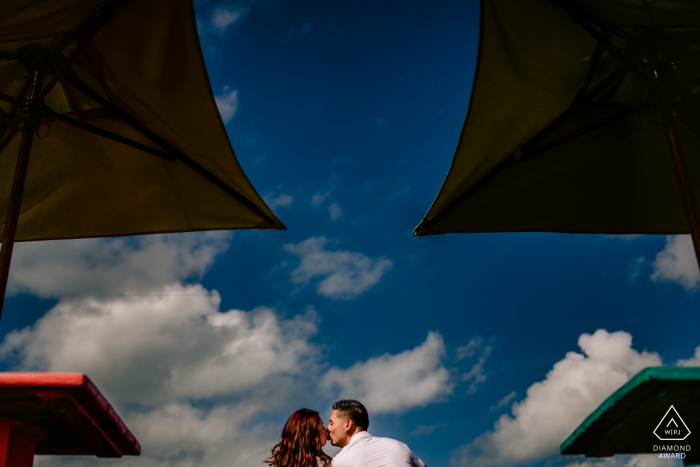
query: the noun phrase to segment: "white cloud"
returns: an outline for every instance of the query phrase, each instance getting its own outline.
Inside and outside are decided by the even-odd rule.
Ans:
[[[238,90],[229,90],[229,86],[224,86],[222,94],[215,96],[215,100],[224,124],[228,124],[234,117],[237,111],[238,101]]]
[[[456,349],[456,357],[457,361],[461,360],[468,357],[472,357],[476,351],[480,348],[483,342],[483,338],[474,336],[466,346],[461,346]]]
[[[281,207],[288,207],[292,204],[293,200],[293,196],[285,194],[281,194],[275,197],[272,193],[268,193],[268,194],[264,196],[264,200],[271,210],[277,209]]]
[[[700,345],[695,348],[694,356],[689,359],[683,359],[679,360],[674,364],[677,366],[682,366],[686,367],[695,366],[700,366]]]
[[[423,406],[442,399],[452,393],[454,386],[450,378],[450,372],[443,365],[445,350],[443,339],[438,333],[430,332],[425,342],[415,348],[395,355],[387,354],[356,363],[348,369],[331,368],[323,377],[322,385],[332,391],[337,391],[340,398],[351,398],[361,400],[370,413],[400,412],[418,406]]]
[[[606,398],[643,368],[662,365],[658,354],[644,351],[640,353],[631,348],[632,336],[624,332],[609,333],[600,329],[594,335],[581,334],[578,343],[583,353],[568,352],[563,360],[556,363],[544,380],[529,386],[525,400],[514,403],[511,410],[512,416],[505,414],[498,419],[492,431],[483,434],[457,451],[453,457],[453,465],[474,467],[491,466],[508,466],[536,461],[558,454],[558,447],[575,428]]]
[[[262,466],[262,460],[269,456],[271,447],[279,438],[281,426],[270,423],[259,423],[249,426],[249,422],[261,408],[253,404],[223,404],[210,409],[196,408],[184,403],[170,403],[151,411],[134,413],[124,420],[142,444],[142,455],[138,457],[124,457],[120,459],[100,459],[88,456],[37,456],[33,463],[38,466],[85,467],[99,465],[112,465],[116,461],[122,467],[194,467],[202,465],[214,467],[239,467]]]
[[[447,427],[449,425],[445,422],[439,423],[428,425],[418,425],[411,433],[412,436],[426,436],[431,434],[434,430]]]
[[[486,360],[490,355],[493,349],[491,346],[485,346],[477,362],[472,367],[468,373],[462,375],[462,381],[471,381],[471,383],[467,390],[467,394],[474,394],[477,389],[477,385],[486,381],[486,376],[484,373],[484,364]]]
[[[214,11],[211,19],[211,23],[214,28],[219,31],[222,32],[230,25],[241,17],[241,11],[238,11],[225,8],[219,8]]]
[[[340,207],[339,207],[337,203],[332,203],[329,207],[329,211],[331,220],[336,220],[342,216],[342,211]]]
[[[514,399],[516,395],[516,391],[513,391],[507,395],[502,399],[500,400],[496,406],[491,407],[491,412],[495,412],[508,405],[509,405],[510,401]]]
[[[311,206],[317,206],[323,203],[325,199],[329,196],[330,192],[327,192],[323,193],[318,193],[313,195],[311,201]]]
[[[477,389],[477,385],[486,381],[486,376],[484,372],[484,363],[494,349],[491,345],[484,345],[484,340],[480,337],[474,336],[466,346],[461,346],[456,349],[456,355],[455,360],[458,362],[467,358],[472,358],[481,348],[481,354],[476,363],[473,364],[469,372],[461,375],[462,381],[472,381],[467,390],[467,394],[474,394]]]
[[[346,251],[329,251],[324,248],[330,242],[324,237],[313,237],[297,244],[287,244],[283,246],[285,250],[298,256],[301,260],[299,266],[292,272],[291,277],[292,282],[298,284],[306,284],[313,279],[321,279],[317,286],[317,290],[320,295],[336,300],[346,300],[351,299],[368,290],[380,281],[382,277],[393,265],[392,261],[384,258],[372,259],[361,253]]]
[[[698,266],[691,238],[689,235],[672,235],[666,237],[666,244],[664,250],[658,253],[653,264],[655,272],[651,275],[651,279],[658,282],[676,282],[680,284],[685,288],[689,290],[697,290],[700,286],[700,270]]]
[[[29,370],[83,372],[89,375],[119,403],[154,404],[186,398],[196,400],[240,395],[273,376],[281,378],[299,373],[303,364],[315,355],[315,350],[307,341],[316,331],[313,314],[282,321],[269,308],[259,308],[249,312],[234,309],[221,314],[218,310],[220,298],[216,292],[208,292],[199,285],[172,285],[164,288],[159,296],[123,297],[101,300],[91,298],[61,301],[33,326],[8,334],[0,349],[0,357],[18,359],[20,368]]]
[[[69,240],[38,242],[23,242],[15,245],[12,266],[8,288],[11,293],[26,292],[42,297],[56,297],[76,295],[140,294],[159,289],[165,284],[201,277],[212,264],[217,256],[228,248],[232,236],[230,232],[206,232],[160,235],[149,235],[130,238]]]

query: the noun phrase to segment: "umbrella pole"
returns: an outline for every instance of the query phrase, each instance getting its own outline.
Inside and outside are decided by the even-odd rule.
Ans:
[[[20,211],[29,160],[34,133],[38,127],[41,117],[41,109],[34,105],[34,99],[41,90],[43,78],[43,67],[37,63],[30,70],[29,80],[31,84],[21,114],[22,121],[21,126],[22,134],[7,214],[0,252],[0,318],[1,318],[9,273],[11,260]]]
[[[678,114],[676,110],[668,104],[674,100],[664,92],[664,84],[678,84],[667,72],[668,68],[675,71],[675,66],[671,58],[663,52],[657,52],[657,60],[652,61],[650,69],[654,86],[653,91],[655,95],[656,103],[664,128],[679,186],[683,200],[686,216],[690,231],[696,259],[700,269],[700,218],[687,169],[676,125],[675,119]]]
[[[663,119],[666,132],[666,136],[673,161],[676,174],[683,199],[686,215],[690,229],[692,241],[698,266],[700,267],[700,217],[695,200],[689,175],[688,174],[676,126],[671,112],[667,112]]]

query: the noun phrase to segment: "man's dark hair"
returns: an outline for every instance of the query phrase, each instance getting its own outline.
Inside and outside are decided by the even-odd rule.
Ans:
[[[336,402],[333,406],[333,410],[337,410],[340,415],[349,419],[361,430],[367,430],[369,423],[368,413],[367,410],[363,404],[356,400],[348,399],[344,399]]]

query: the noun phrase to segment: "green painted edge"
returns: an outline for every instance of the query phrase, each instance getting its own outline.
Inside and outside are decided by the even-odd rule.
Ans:
[[[567,439],[560,445],[560,452],[564,455],[564,451],[573,445],[577,438],[581,435],[602,415],[635,388],[648,381],[653,380],[681,380],[696,381],[700,380],[700,367],[651,367],[641,371],[634,376],[625,384],[604,401],[596,410],[589,415]]]

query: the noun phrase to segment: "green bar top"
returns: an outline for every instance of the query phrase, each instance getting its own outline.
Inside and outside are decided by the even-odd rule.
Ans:
[[[673,452],[686,452],[685,461],[689,466],[689,454],[695,464],[694,458],[700,455],[700,367],[656,367],[642,370],[608,398],[592,413],[583,422],[564,442],[560,448],[562,454],[569,455],[582,454],[588,457],[607,457],[617,454],[635,454]]]

